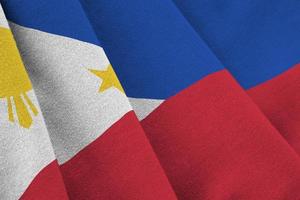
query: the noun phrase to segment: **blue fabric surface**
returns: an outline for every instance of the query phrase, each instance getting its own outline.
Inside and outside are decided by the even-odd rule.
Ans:
[[[3,8],[6,12],[6,17],[11,21],[20,25],[32,28],[51,33],[69,37],[83,41],[88,42],[98,45],[100,44],[97,38],[93,33],[93,31],[79,1],[69,0],[53,0],[49,1],[41,0],[32,0],[28,1],[16,0],[0,0],[1,4]],[[22,12],[22,15],[18,14]]]
[[[300,61],[300,17],[299,13],[300,7],[300,1],[296,0],[246,0],[240,1],[224,0],[220,1],[214,0],[174,0],[175,3],[195,29],[199,33],[226,68],[230,71],[243,87],[247,89],[264,82],[280,74]]]
[[[222,69],[222,65],[209,50],[206,45],[178,10],[172,1],[168,0],[163,1],[159,0],[144,1],[136,0],[125,1],[113,0],[108,1],[104,0],[81,0],[82,4],[98,36],[102,42],[108,56],[128,96],[133,97],[163,99],[175,94],[205,76],[211,73]]]

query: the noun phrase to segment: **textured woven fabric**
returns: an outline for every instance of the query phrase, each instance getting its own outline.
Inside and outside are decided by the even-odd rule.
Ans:
[[[300,51],[300,12],[300,2],[293,0],[260,1],[170,0],[132,0],[128,1],[114,0],[29,0],[0,0],[0,199],[8,200],[21,199],[60,199],[166,200],[261,200],[295,200],[300,199]]]

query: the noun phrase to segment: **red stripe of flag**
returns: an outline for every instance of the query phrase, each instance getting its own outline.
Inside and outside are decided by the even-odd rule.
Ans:
[[[61,166],[62,172],[69,195],[71,199],[104,199],[117,200],[121,199],[166,200],[177,199],[149,143],[133,111],[128,113],[111,127],[100,137],[86,147],[70,160]]]
[[[201,80],[162,103],[158,108],[142,121],[142,125],[179,199],[236,199],[253,200],[262,199],[266,200],[283,199],[300,199],[299,193],[300,183],[300,161],[297,155],[254,104],[227,72],[223,70],[212,74]]]
[[[247,91],[247,92],[268,118],[272,123],[295,150],[300,155],[300,64],[297,64],[292,68],[280,75],[274,78]]]
[[[67,192],[66,192],[62,177],[60,173],[59,167],[57,161],[53,161],[43,169],[42,169],[39,173],[33,180],[20,199],[23,200],[56,200],[54,199],[61,200],[68,199]]]

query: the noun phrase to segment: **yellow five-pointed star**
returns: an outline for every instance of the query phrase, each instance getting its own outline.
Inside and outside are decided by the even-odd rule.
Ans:
[[[88,70],[97,76],[102,79],[102,81],[101,85],[99,89],[99,92],[105,91],[107,89],[111,87],[115,87],[116,88],[120,91],[124,93],[124,91],[113,69],[111,65],[110,63],[107,68],[108,69],[104,71],[91,69]]]

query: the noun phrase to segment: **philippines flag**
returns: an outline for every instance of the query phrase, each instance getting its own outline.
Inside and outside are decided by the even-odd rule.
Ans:
[[[282,136],[289,132],[296,138],[298,125],[296,116],[299,111],[299,79],[297,69],[287,72],[285,80],[289,80],[292,85],[287,91],[282,88],[289,84],[281,81],[284,77],[276,77],[272,86],[263,85],[248,91],[252,100],[235,79],[245,88],[252,86],[280,73],[294,64],[283,65],[279,62],[271,66],[265,65],[262,70],[263,60],[255,55],[259,54],[268,61],[276,55],[271,51],[257,49],[255,45],[261,41],[261,45],[276,52],[285,50],[281,47],[287,44],[260,34],[253,28],[259,26],[254,20],[260,17],[272,17],[281,18],[277,26],[291,26],[298,31],[292,35],[299,33],[299,28],[296,24],[300,20],[299,15],[294,14],[288,19],[282,16],[288,16],[287,10],[292,6],[285,3],[279,3],[268,9],[269,13],[265,14],[263,5],[267,6],[266,2],[256,3],[224,3],[223,8],[221,3],[216,1],[176,1],[177,5],[170,1],[143,1],[133,0],[129,2],[94,0],[81,0],[82,4],[116,71],[124,88],[159,159],[179,199],[299,199],[299,157]],[[234,27],[245,32],[236,32],[226,27],[244,11],[239,9],[239,4],[243,5],[246,11],[253,4],[257,7],[262,7],[261,12],[253,13],[253,24],[249,25],[238,20]],[[213,48],[221,52],[232,53],[232,58],[228,56],[221,59],[222,63],[215,57],[202,38],[202,30]],[[270,28],[277,37],[278,32],[274,24],[266,20],[264,35]],[[292,62],[296,63],[298,45],[295,42],[289,51],[294,51],[289,57],[295,56]],[[246,45],[242,37],[249,37],[253,31],[254,38],[249,38],[250,48]],[[277,12],[280,6],[286,7],[283,11]],[[276,95],[275,86],[280,93]],[[296,145],[299,140],[293,140]],[[279,109],[281,115],[276,114]],[[264,56],[269,53],[269,58]],[[220,11],[219,7],[225,9]],[[228,71],[232,72],[233,76]]]
[[[0,0],[3,12],[0,8],[0,199],[65,199],[186,200],[241,200],[292,200],[300,198],[300,135],[300,97],[299,32],[300,16],[298,12],[300,4],[297,0],[248,1],[164,0],[127,0],[54,0],[50,1],[38,0],[25,1],[17,0]]]
[[[47,128],[38,114],[31,110],[37,117],[28,117],[17,112],[25,112],[18,101],[20,97],[12,94],[15,102],[14,106],[19,117],[19,124],[10,122],[14,120],[2,119],[1,126],[1,151],[5,156],[1,161],[1,186],[0,195],[1,199],[122,199],[176,199],[175,195],[131,107],[118,80],[78,1],[52,1],[51,4],[40,0],[24,2],[16,1],[7,1],[2,4],[10,21],[9,25],[13,32],[25,65],[42,110],[36,112],[43,113]],[[5,57],[1,64],[1,78],[9,78],[2,81],[9,85],[1,91],[13,92],[18,91],[23,96],[32,87],[25,85],[23,91],[22,80],[27,77],[19,55],[18,60],[21,69]],[[12,79],[16,73],[20,77],[21,81]],[[6,114],[6,105],[0,110]],[[32,120],[22,123],[23,118]],[[14,45],[15,55],[18,49]],[[60,166],[58,171],[57,161]],[[53,147],[54,151],[47,147]]]

